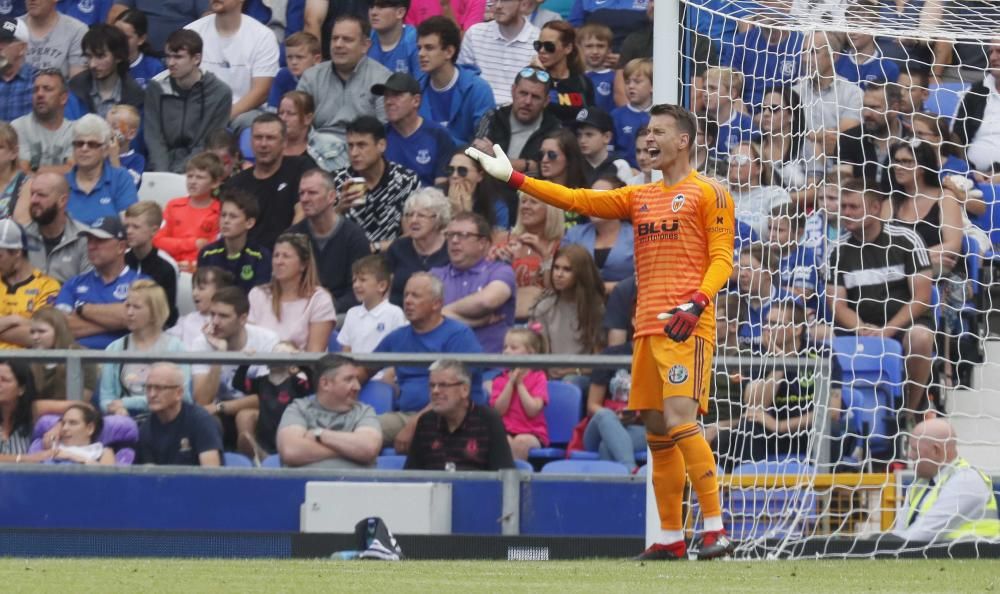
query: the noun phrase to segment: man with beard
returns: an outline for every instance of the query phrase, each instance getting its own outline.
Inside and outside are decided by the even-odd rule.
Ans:
[[[889,147],[910,135],[899,118],[895,116],[901,97],[900,89],[895,85],[869,83],[864,92],[861,124],[847,130],[839,138],[839,164],[844,173],[853,177],[860,177],[864,179],[868,188],[888,189],[888,177]]]
[[[25,227],[29,248],[28,254],[32,265],[61,283],[90,270],[92,266],[88,258],[86,237],[80,233],[86,228],[67,214],[66,209],[69,198],[69,186],[65,177],[56,173],[48,172],[36,175],[30,182],[30,212],[31,222]]]

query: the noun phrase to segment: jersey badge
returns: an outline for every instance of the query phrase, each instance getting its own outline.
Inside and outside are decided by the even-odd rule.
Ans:
[[[417,154],[415,158],[416,162],[421,165],[425,165],[431,162],[431,155],[427,149],[420,149]]]
[[[114,298],[119,300],[123,300],[127,297],[128,291],[128,285],[123,283],[118,285],[114,288],[113,293]]]
[[[190,441],[187,437],[181,437],[179,444],[179,452],[187,452],[192,449]]]
[[[688,380],[688,371],[684,365],[676,364],[669,369],[668,376],[668,380],[673,384],[681,384]]]
[[[241,279],[247,281],[251,280],[254,276],[254,271],[250,265],[244,265],[241,270],[240,275]]]
[[[78,7],[81,12],[87,14],[92,13],[94,9],[94,4],[93,0],[79,0]]]
[[[0,0],[0,14],[9,15],[13,10],[13,2],[10,0]]]
[[[679,212],[683,206],[685,200],[685,196],[683,194],[679,194],[674,197],[671,203],[671,210],[675,213]]]

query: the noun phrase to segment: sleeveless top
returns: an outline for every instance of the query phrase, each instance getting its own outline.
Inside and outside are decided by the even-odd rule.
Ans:
[[[941,226],[941,210],[940,203],[936,202],[923,218],[916,221],[904,221],[898,218],[894,207],[894,224],[909,228],[915,231],[925,243],[925,247],[930,248],[938,245],[942,243]]]
[[[0,192],[0,219],[8,218],[13,214],[22,185],[27,179],[27,175],[23,172],[17,171],[9,183]]]

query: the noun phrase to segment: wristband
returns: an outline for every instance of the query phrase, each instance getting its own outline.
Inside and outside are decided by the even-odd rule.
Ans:
[[[698,291],[691,297],[691,302],[699,306],[703,311],[709,305],[710,301],[707,295],[700,291]]]
[[[516,190],[520,188],[527,176],[524,173],[514,170],[511,175],[507,182],[508,186]]]

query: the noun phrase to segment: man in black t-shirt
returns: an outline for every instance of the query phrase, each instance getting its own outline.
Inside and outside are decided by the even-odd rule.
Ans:
[[[461,363],[453,360],[438,360],[430,366],[429,384],[430,392],[430,410],[422,414],[418,421],[405,465],[405,469],[430,470],[497,470],[515,467],[503,422],[499,415],[491,408],[470,401],[471,376]]]
[[[215,467],[222,465],[222,436],[220,427],[204,408],[182,400],[185,389],[184,373],[173,363],[156,363],[150,368],[145,387],[150,414],[140,427],[139,444],[137,458],[138,464],[181,465]]]
[[[298,204],[298,192],[299,180],[304,172],[317,166],[308,156],[285,157],[283,153],[286,143],[286,126],[276,115],[268,113],[257,117],[251,127],[252,145],[255,157],[255,167],[239,173],[226,182],[224,189],[234,188],[244,190],[257,198],[260,212],[255,225],[249,230],[247,243],[272,250],[277,237],[292,224],[302,218],[301,210]]]
[[[925,394],[931,371],[931,358],[934,342],[934,317],[930,309],[932,282],[932,275],[928,253],[923,241],[912,229],[884,223],[879,216],[882,204],[877,192],[865,189],[862,180],[850,180],[841,187],[840,219],[842,228],[848,232],[831,250],[827,296],[837,332],[897,339],[901,342],[906,356],[906,408],[919,412],[925,405]]]

